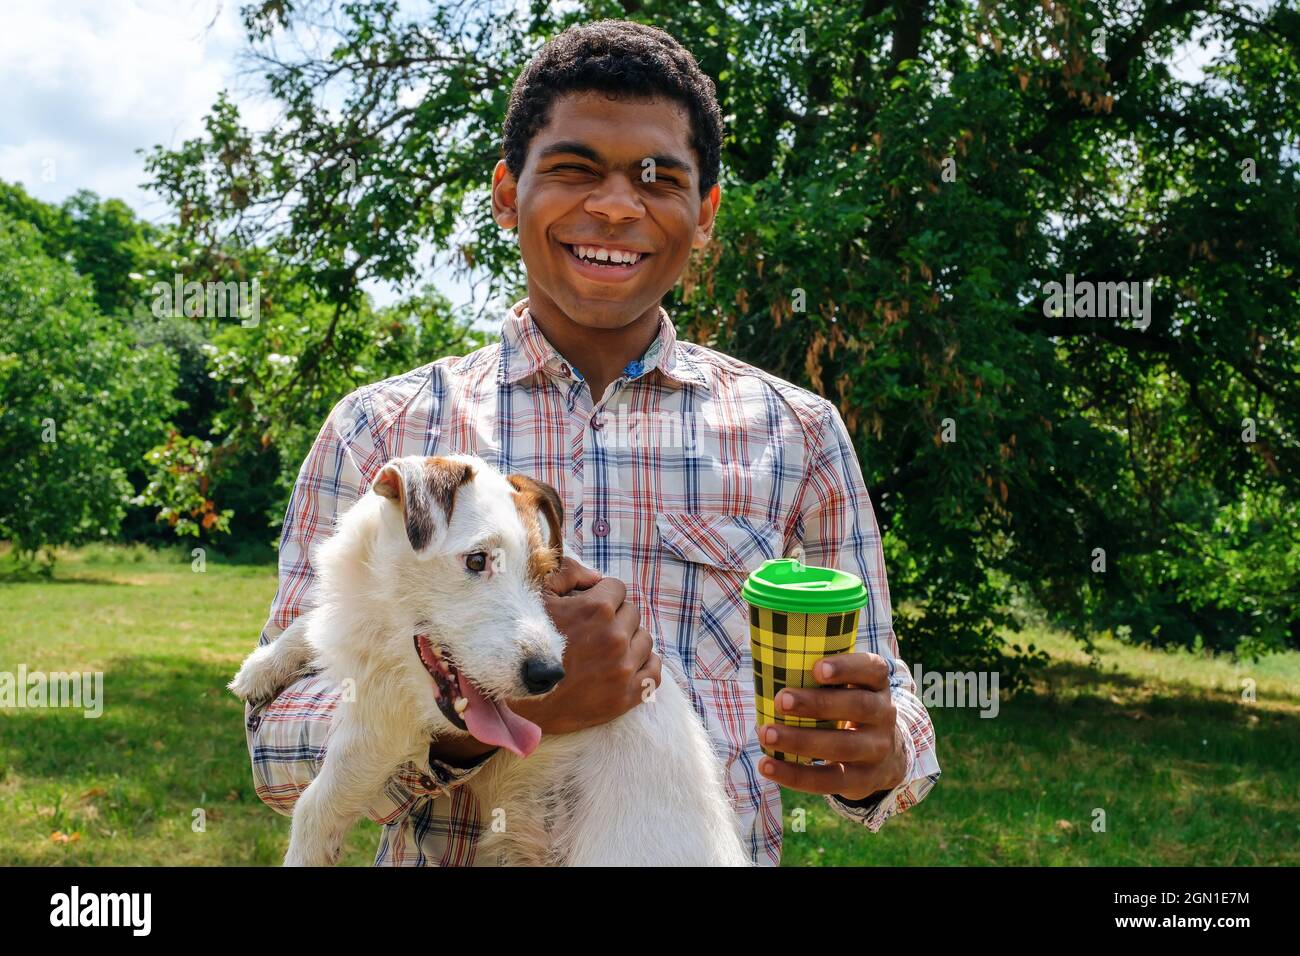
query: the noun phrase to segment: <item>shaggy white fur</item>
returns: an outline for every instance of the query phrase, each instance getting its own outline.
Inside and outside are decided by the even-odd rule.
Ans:
[[[251,653],[229,687],[243,700],[267,700],[310,665],[344,688],[319,774],[300,796],[294,811],[286,865],[332,864],[348,830],[401,763],[425,759],[431,739],[465,734],[476,728],[501,748],[465,785],[475,796],[484,826],[479,852],[504,865],[751,865],[714,751],[683,687],[684,677],[664,659],[664,679],[645,701],[612,722],[573,733],[535,738],[536,727],[509,711],[508,701],[547,691],[563,659],[564,637],[553,625],[542,603],[537,550],[560,545],[563,517],[541,502],[560,502],[552,488],[519,476],[505,476],[479,457],[395,458],[381,470],[369,492],[338,520],[336,531],[312,553],[318,576],[317,604],[271,643]],[[458,696],[466,699],[464,729],[457,725]],[[427,636],[423,654],[415,635]]]

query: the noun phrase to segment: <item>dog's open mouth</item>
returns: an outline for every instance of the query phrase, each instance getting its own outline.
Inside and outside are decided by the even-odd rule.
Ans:
[[[414,637],[415,648],[422,664],[433,679],[435,697],[442,713],[452,725],[470,734],[482,743],[505,748],[523,757],[528,756],[540,743],[541,731],[536,724],[516,714],[502,701],[494,701],[484,696],[475,683],[462,673],[424,633]]]

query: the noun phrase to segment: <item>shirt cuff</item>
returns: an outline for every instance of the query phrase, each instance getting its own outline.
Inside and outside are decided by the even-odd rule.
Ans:
[[[872,795],[862,800],[852,801],[837,794],[826,795],[826,800],[830,808],[840,816],[863,824],[872,832],[878,831],[887,819],[899,811],[899,798],[908,788],[916,771],[916,752],[915,743],[910,733],[902,731],[898,734],[902,738],[906,759],[904,772],[901,783],[891,790]]]

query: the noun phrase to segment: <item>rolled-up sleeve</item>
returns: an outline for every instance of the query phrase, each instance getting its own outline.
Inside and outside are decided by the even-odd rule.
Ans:
[[[333,532],[336,519],[367,491],[371,479],[388,459],[372,432],[369,410],[356,392],[336,404],[316,439],[299,472],[284,519],[279,550],[279,586],[258,643],[268,644],[315,604],[312,548]],[[271,699],[245,705],[245,726],[256,794],[264,803],[282,814],[291,815],[296,801],[318,773],[326,754],[333,718],[342,692],[318,674],[300,676]],[[379,824],[391,823],[407,813],[417,799],[446,792],[469,779],[488,762],[494,750],[469,766],[455,766],[440,760],[412,761],[397,768],[366,814]]]
[[[307,675],[296,680],[271,700],[246,707],[246,728],[256,794],[265,804],[285,815],[291,815],[296,801],[318,773],[326,754],[331,722],[342,692],[318,675]],[[468,767],[455,766],[440,760],[411,761],[397,768],[365,812],[370,819],[381,825],[394,822],[407,813],[418,799],[438,796],[464,783],[483,767],[495,750]]]
[[[860,614],[856,651],[878,654],[889,664],[889,684],[896,711],[900,740],[906,756],[906,773],[900,786],[862,801],[849,801],[837,795],[826,796],[829,807],[839,815],[864,824],[875,833],[889,817],[919,803],[938,780],[941,772],[936,756],[934,726],[918,695],[913,676],[901,657],[892,624],[892,613],[880,534],[858,459],[839,411],[827,401],[815,442],[799,506],[805,564],[837,568],[857,574],[868,588],[870,601]]]

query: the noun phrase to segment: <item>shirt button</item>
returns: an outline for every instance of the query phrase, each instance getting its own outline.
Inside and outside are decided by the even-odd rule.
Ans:
[[[607,535],[609,531],[609,523],[604,517],[598,517],[593,524],[593,533],[599,537],[603,537]]]
[[[261,722],[261,716],[257,714],[254,714],[249,717],[247,724],[249,730],[257,730]]]
[[[436,787],[434,781],[427,775],[421,775],[419,782],[420,786],[426,790],[432,790]]]
[[[569,377],[570,375],[570,367],[564,362],[561,366],[561,372],[564,376]]]
[[[598,413],[591,419],[591,425],[592,429],[598,431],[603,429],[604,424],[602,414]]]

